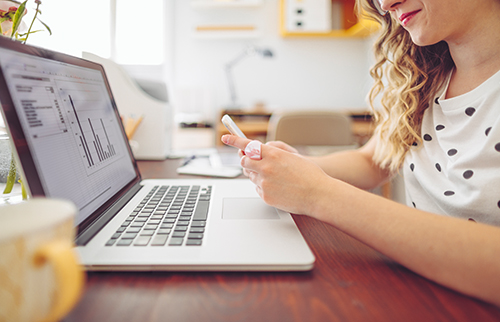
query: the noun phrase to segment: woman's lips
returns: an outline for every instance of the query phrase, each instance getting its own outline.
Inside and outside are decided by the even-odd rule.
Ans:
[[[404,13],[400,15],[399,19],[404,28],[408,23],[420,10],[416,10],[408,13]]]

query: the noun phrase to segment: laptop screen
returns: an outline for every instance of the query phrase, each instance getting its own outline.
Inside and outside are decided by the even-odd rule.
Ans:
[[[11,134],[16,141],[16,122],[21,127],[30,160],[23,160],[27,156],[19,154],[32,194],[72,200],[80,211],[74,225],[80,224],[136,178],[138,174],[137,169],[129,150],[111,95],[100,66],[92,66],[89,62],[78,64],[67,63],[64,58],[69,56],[53,57],[54,53],[26,46],[28,52],[24,53],[5,47],[3,40],[0,44],[0,65],[4,80],[0,86],[5,87],[10,95],[10,102],[2,96],[2,104]],[[15,110],[16,120],[6,112],[9,108]],[[40,182],[31,183],[35,171]],[[31,159],[34,169],[25,169],[30,166]],[[1,96],[6,92],[2,87]]]

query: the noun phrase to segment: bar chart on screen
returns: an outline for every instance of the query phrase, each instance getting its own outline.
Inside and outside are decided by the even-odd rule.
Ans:
[[[58,81],[59,93],[65,106],[69,121],[68,122],[79,150],[81,158],[85,164],[88,174],[95,172],[108,164],[121,155],[120,151],[113,142],[116,142],[119,128],[115,118],[112,116],[112,111],[107,104],[105,93],[103,93],[100,87],[93,84],[79,84],[77,88],[70,82]]]

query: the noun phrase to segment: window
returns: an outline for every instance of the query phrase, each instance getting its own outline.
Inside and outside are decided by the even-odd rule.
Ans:
[[[44,0],[40,7],[42,13],[40,17],[51,29],[53,33],[51,37],[45,30],[29,36],[28,44],[36,45],[80,57],[83,51],[91,52],[100,56],[110,58],[121,64],[142,65],[159,65],[163,63],[164,57],[164,42],[163,5],[162,0],[151,0],[147,2],[142,2],[131,0],[87,0],[78,2],[63,0]],[[28,1],[28,14],[34,13],[34,1]],[[38,24],[36,29],[43,29],[42,25]],[[31,21],[28,15],[25,21]]]

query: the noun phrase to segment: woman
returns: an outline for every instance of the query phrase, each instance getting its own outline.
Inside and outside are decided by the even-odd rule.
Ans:
[[[375,46],[377,62],[371,72],[376,82],[370,94],[370,103],[380,96],[383,108],[376,111],[377,128],[371,140],[358,150],[342,152],[318,158],[307,158],[300,155],[291,147],[281,142],[270,142],[260,147],[260,154],[249,148],[240,163],[266,203],[293,213],[304,214],[327,222],[429,279],[463,293],[500,305],[500,153],[500,8],[500,0],[358,0],[358,6],[381,23],[383,31]],[[404,173],[408,207],[363,191],[383,184],[401,169]],[[250,140],[228,135],[221,139],[226,144],[245,150]]]

